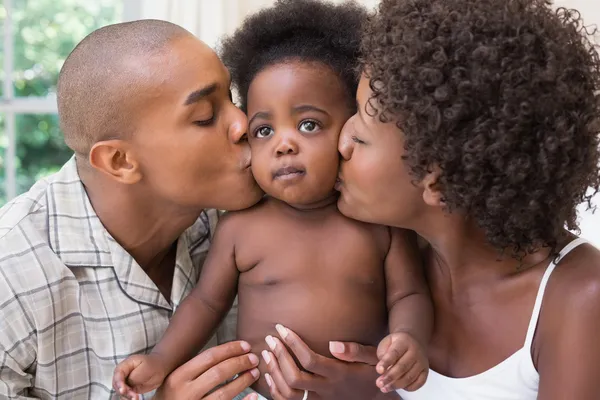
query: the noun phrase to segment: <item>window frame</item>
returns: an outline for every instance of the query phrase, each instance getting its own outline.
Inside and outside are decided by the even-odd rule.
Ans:
[[[0,102],[0,114],[3,114],[5,123],[4,127],[7,143],[6,151],[4,155],[5,164],[4,166],[6,202],[17,196],[16,142],[16,116],[20,114],[57,114],[56,96],[52,95],[44,97],[37,96],[15,97],[14,92],[14,38],[13,9],[13,0],[3,0],[3,5],[6,12],[2,35],[4,58],[3,67],[4,71],[3,92]],[[139,19],[142,13],[142,0],[121,0],[123,9],[122,21],[129,21]]]

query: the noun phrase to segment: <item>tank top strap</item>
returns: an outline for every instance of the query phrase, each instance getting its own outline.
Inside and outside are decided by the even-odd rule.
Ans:
[[[531,318],[529,324],[525,341],[524,347],[530,350],[538,322],[545,290],[549,279],[552,273],[560,261],[573,250],[582,244],[587,243],[585,239],[581,238],[577,238],[564,247],[560,252],[556,259],[552,260],[548,266],[542,278],[535,301]]]

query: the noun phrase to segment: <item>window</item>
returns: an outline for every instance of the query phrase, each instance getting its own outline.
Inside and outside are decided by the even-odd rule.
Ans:
[[[0,60],[2,64],[0,93],[2,97],[0,104],[0,205],[19,194],[27,191],[34,181],[55,171],[72,155],[71,151],[64,145],[56,114],[56,81],[63,62],[74,46],[85,36],[98,27],[123,20],[123,0],[4,0],[0,8],[0,21],[3,26]],[[132,12],[131,5],[127,9]]]

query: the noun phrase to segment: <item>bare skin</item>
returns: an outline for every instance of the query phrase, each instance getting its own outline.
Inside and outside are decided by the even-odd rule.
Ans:
[[[413,229],[429,243],[423,249],[427,278],[432,294],[436,318],[434,332],[428,349],[431,368],[444,375],[457,378],[477,375],[500,363],[523,346],[536,295],[544,272],[551,260],[548,251],[543,249],[526,257],[522,263],[509,257],[499,259],[498,252],[487,244],[480,230],[463,215],[444,211],[443,197],[437,186],[437,171],[433,171],[415,186],[400,157],[403,147],[402,132],[392,123],[383,123],[364,111],[371,93],[367,77],[362,77],[358,92],[359,112],[348,121],[340,137],[340,151],[343,157],[340,175],[343,180],[339,208],[344,214],[360,220]],[[600,389],[600,344],[596,336],[600,327],[600,251],[590,245],[581,245],[562,260],[550,278],[543,301],[543,305],[532,348],[533,361],[540,375],[539,400],[567,399],[595,399]],[[384,194],[377,191],[385,182],[393,182]]]
[[[159,384],[170,371],[189,358],[201,347],[230,307],[237,293],[239,301],[238,338],[248,342],[263,358],[260,368],[265,375],[252,387],[264,396],[280,397],[273,382],[281,376],[270,376],[268,367],[283,344],[274,336],[294,330],[321,356],[332,357],[329,341],[338,340],[380,347],[379,360],[397,385],[413,389],[423,384],[427,369],[424,347],[430,332],[430,305],[419,262],[414,236],[407,232],[355,221],[343,216],[337,209],[337,196],[333,188],[337,175],[338,160],[337,147],[338,135],[349,115],[347,95],[336,76],[328,67],[298,62],[270,66],[257,75],[249,90],[249,131],[254,177],[268,196],[258,205],[247,210],[227,215],[219,224],[214,241],[197,286],[177,311],[167,332],[150,356],[125,360],[116,370],[137,391],[146,391]],[[355,398],[375,398],[378,393],[373,374]],[[310,387],[311,399],[335,399],[330,387]]]

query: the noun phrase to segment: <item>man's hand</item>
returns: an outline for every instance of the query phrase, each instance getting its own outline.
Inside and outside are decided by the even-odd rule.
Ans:
[[[423,386],[427,378],[429,368],[427,356],[422,346],[409,333],[393,333],[384,338],[379,345],[377,350],[377,354],[379,361],[376,367],[377,372],[381,375],[377,380],[377,386],[385,393],[400,389],[411,391],[416,390]]]
[[[229,399],[233,398],[255,382],[259,376],[257,367],[259,360],[256,355],[249,353],[250,345],[242,340],[223,344],[219,346],[206,350],[172,372],[158,389],[153,400],[177,400],[181,399],[198,400],[202,399],[206,400]],[[248,395],[245,400],[252,400],[252,395]],[[227,384],[222,383],[231,380]]]

